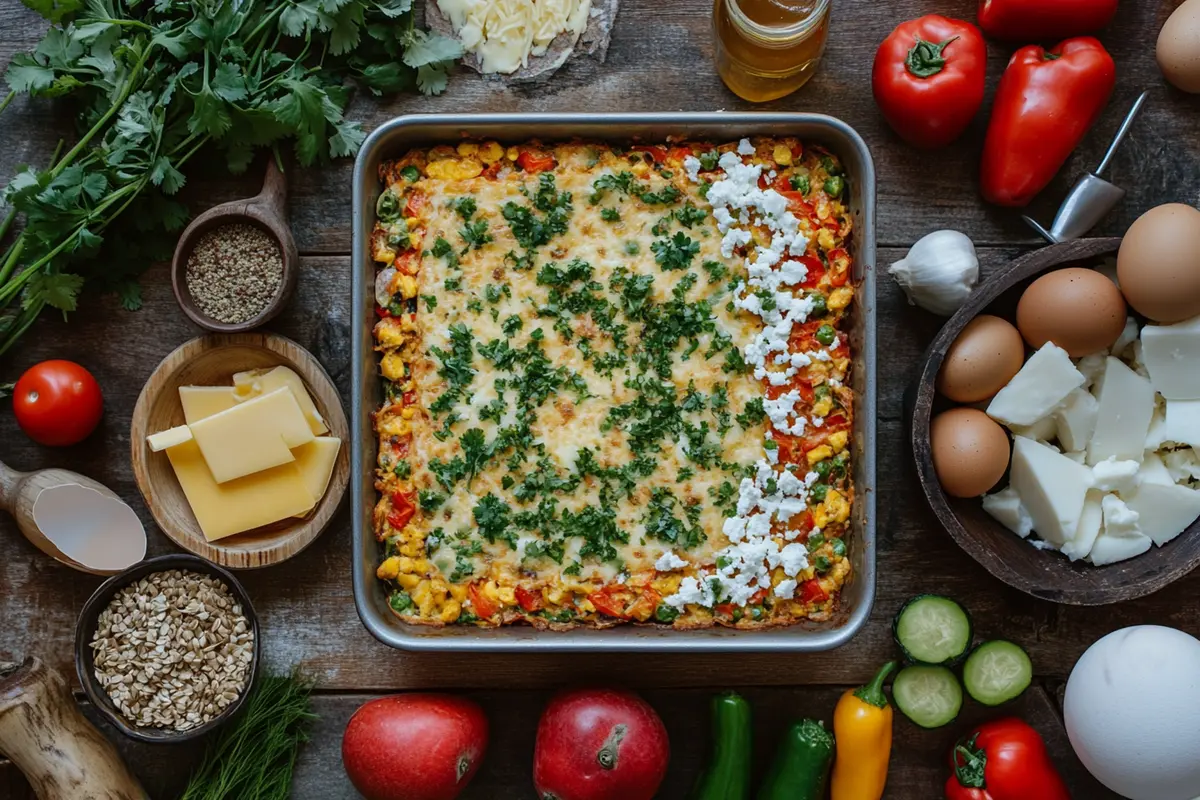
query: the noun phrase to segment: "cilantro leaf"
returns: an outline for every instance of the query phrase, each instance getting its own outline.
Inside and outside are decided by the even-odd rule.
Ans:
[[[54,83],[55,73],[53,69],[37,61],[30,53],[19,53],[14,55],[5,74],[5,78],[11,90],[20,93],[34,93],[48,88]]]
[[[656,262],[665,270],[683,270],[689,266],[699,251],[699,244],[681,232],[676,232],[673,238],[655,241],[652,246]]]
[[[417,68],[439,64],[460,58],[464,53],[463,46],[459,41],[434,32],[411,30],[404,36],[405,51],[402,59],[406,65]]]
[[[44,303],[65,312],[75,311],[77,307],[77,297],[84,284],[84,278],[79,275],[64,273],[36,273],[28,283],[24,303],[25,308],[33,307],[37,303]]]
[[[150,177],[153,184],[161,187],[166,194],[172,195],[178,192],[185,183],[186,179],[182,172],[175,168],[166,156],[159,156],[154,163]]]
[[[229,131],[232,126],[232,120],[230,114],[223,101],[209,88],[205,86],[193,99],[193,112],[188,124],[191,133],[203,133],[219,138]]]
[[[82,9],[84,4],[82,0],[21,0],[24,5],[34,11],[53,24],[59,24],[68,16]]]
[[[236,102],[244,99],[247,95],[247,89],[246,80],[241,71],[236,65],[229,63],[223,63],[218,66],[210,83],[212,90],[216,95],[229,102]]]

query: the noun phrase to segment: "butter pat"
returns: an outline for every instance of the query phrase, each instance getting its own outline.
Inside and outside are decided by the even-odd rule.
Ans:
[[[1082,514],[1086,496],[1092,485],[1092,473],[1090,469],[1073,461],[1045,445],[1023,437],[1015,437],[1011,465],[1011,483],[1033,521],[1033,529],[1045,540],[1059,547],[1074,537]]]
[[[193,437],[190,429],[187,425],[183,425],[147,436],[147,442],[152,452],[158,452],[191,441]]]
[[[305,417],[314,436],[319,436],[328,432],[328,427],[312,400],[303,381],[297,373],[284,365],[267,370],[255,370],[237,373],[233,377],[234,384],[233,395],[236,403],[240,403],[285,387],[290,388]]]
[[[201,420],[190,426],[194,438],[217,483],[222,483],[294,461],[291,449],[312,441],[314,436],[290,388],[284,387],[267,394],[248,400],[232,408]]]
[[[323,497],[328,486],[341,446],[341,440],[335,437],[317,437],[312,441],[293,450],[296,466],[304,477],[307,486],[312,497],[318,500]]]
[[[223,483],[216,483],[196,442],[192,441],[170,448],[166,452],[194,515],[206,539],[211,542],[284,519],[305,514],[315,505],[315,499],[310,492],[305,477],[295,463],[289,463]]]
[[[1076,389],[1084,385],[1086,377],[1076,369],[1065,350],[1051,343],[1047,343],[1030,358],[1006,386],[999,391],[988,406],[986,413],[993,418],[1009,426],[1030,426],[1046,417]]]
[[[179,391],[180,400],[183,409],[186,423],[190,425],[201,420],[232,408],[236,403],[233,388],[225,386],[180,386]]]
[[[1142,359],[1155,389],[1168,400],[1200,400],[1200,316],[1172,325],[1162,326],[1148,325],[1143,328],[1141,336],[1142,348]]]
[[[1155,408],[1154,390],[1149,381],[1138,375],[1118,359],[1108,356],[1098,392],[1098,407],[1095,431],[1088,448],[1087,463],[1094,465],[1111,457],[1121,460],[1133,460],[1139,463],[1143,460],[1145,444]]]

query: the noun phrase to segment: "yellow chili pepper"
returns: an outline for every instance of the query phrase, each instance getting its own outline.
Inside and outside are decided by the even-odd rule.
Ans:
[[[833,771],[831,800],[881,800],[886,782],[892,741],[893,712],[883,691],[883,682],[896,666],[896,662],[887,662],[869,683],[855,690],[848,690],[842,697],[835,708],[833,726],[836,742],[836,760]]]

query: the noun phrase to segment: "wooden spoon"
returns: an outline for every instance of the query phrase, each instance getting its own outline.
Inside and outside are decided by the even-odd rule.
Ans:
[[[10,758],[24,774],[39,800],[148,800],[148,796],[112,744],[81,713],[62,676],[36,658],[28,658],[21,665],[0,663],[0,753]]]
[[[218,205],[201,214],[184,230],[177,243],[171,266],[173,290],[180,307],[191,320],[202,328],[219,333],[245,332],[264,324],[279,314],[289,301],[295,289],[298,270],[298,253],[287,219],[286,208],[287,186],[285,177],[272,158],[268,166],[262,190],[257,196]],[[255,317],[240,323],[223,323],[206,316],[196,304],[187,287],[186,274],[187,262],[200,237],[212,230],[229,224],[246,224],[259,228],[272,237],[279,248],[283,264],[283,275],[278,291],[265,308]]]
[[[11,469],[0,461],[0,508],[12,514],[24,536],[42,552],[60,562],[77,570],[98,575],[113,575],[131,564],[113,568],[100,568],[83,563],[65,554],[43,528],[35,514],[38,499],[45,491],[59,492],[69,487],[78,487],[85,503],[97,494],[123,504],[116,494],[100,483],[72,471],[55,468],[26,473]],[[77,509],[86,516],[89,511],[85,506]],[[141,560],[140,556],[131,563]]]

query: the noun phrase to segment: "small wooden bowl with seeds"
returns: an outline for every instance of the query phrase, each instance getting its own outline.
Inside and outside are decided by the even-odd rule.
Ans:
[[[298,254],[286,215],[286,178],[271,159],[261,192],[256,197],[217,205],[198,216],[179,237],[172,261],[172,284],[177,301],[186,315],[199,326],[212,332],[233,333],[251,330],[274,318],[286,306],[294,292],[298,270]]]
[[[176,743],[197,739],[232,719],[245,702],[255,678],[261,649],[259,623],[246,591],[230,572],[196,555],[172,554],[145,560],[103,582],[84,605],[76,627],[75,658],[79,681],[90,700],[113,726],[134,740],[151,743]]]

